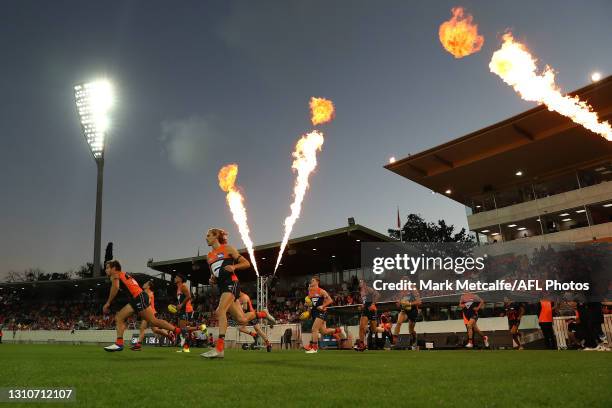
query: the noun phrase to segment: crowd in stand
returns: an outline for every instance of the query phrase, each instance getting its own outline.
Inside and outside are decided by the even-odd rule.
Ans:
[[[106,299],[84,298],[71,300],[23,303],[17,294],[0,296],[0,326],[8,330],[69,330],[92,329],[114,329],[114,314],[102,315],[102,305]],[[577,251],[556,251],[550,247],[537,249],[528,256],[524,254],[510,254],[491,258],[487,267],[486,280],[498,279],[502,278],[509,281],[520,279],[550,279],[569,280],[576,277],[577,271],[597,268],[598,254],[592,245]],[[299,322],[299,315],[305,309],[304,302],[307,292],[307,282],[306,277],[303,282],[294,282],[288,289],[272,286],[270,290],[268,309],[279,323],[292,323]],[[338,285],[324,285],[334,300],[334,306],[360,304],[357,276],[352,276],[349,280]],[[194,295],[192,301],[197,315],[201,321],[212,327],[217,323],[213,313],[218,301],[218,296],[214,291],[201,295]],[[424,309],[423,314],[427,320],[444,320],[450,318],[460,318],[460,310],[455,307],[442,306],[438,304]],[[167,305],[173,301],[168,295],[158,294],[156,298],[156,308],[160,318],[172,320],[173,316],[166,311]],[[496,316],[503,316],[503,306],[482,311],[481,317]],[[456,293],[457,292],[421,291],[421,297],[425,298],[436,295]],[[473,271],[460,276],[463,279],[486,279]],[[137,321],[133,319],[129,322],[129,328],[136,328]],[[533,292],[535,304],[541,294]],[[249,293],[254,301],[256,293]],[[380,301],[390,300],[383,296]]]

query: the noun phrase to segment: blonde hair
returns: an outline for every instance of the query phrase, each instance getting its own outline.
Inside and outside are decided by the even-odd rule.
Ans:
[[[217,238],[220,244],[227,244],[228,237],[228,233],[222,229],[218,228],[212,228],[208,230]]]

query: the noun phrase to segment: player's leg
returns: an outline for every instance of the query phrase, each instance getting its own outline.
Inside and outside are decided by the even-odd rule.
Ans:
[[[402,324],[406,321],[408,317],[406,313],[407,312],[401,311],[398,315],[397,321],[393,331],[393,344],[397,344]]]
[[[148,324],[146,320],[141,320],[141,322],[139,328],[139,336],[137,342],[129,348],[133,351],[140,351],[142,347],[142,343],[144,342],[144,337],[146,329]]]
[[[266,347],[267,352],[271,352],[272,350],[272,346],[270,342],[268,337],[262,329],[258,323],[254,327],[256,334],[260,336],[263,340]]]
[[[157,318],[150,307],[147,308],[138,314],[144,319],[151,325],[161,329],[165,329],[177,335],[181,333],[181,329],[178,327],[170,323],[165,320]]]
[[[246,325],[250,320],[256,319],[256,312],[250,312],[245,314],[241,306],[236,302],[232,302],[229,306],[228,311],[234,320],[240,325]],[[252,316],[251,319],[248,318]]]
[[[268,324],[272,325],[276,324],[276,321],[274,317],[266,310],[262,310],[260,311],[250,311],[246,313],[243,312],[243,313],[248,322],[249,321],[257,319],[265,319],[270,323]],[[239,306],[240,310],[242,310],[243,309]]]
[[[322,318],[317,317],[314,321],[312,326],[311,333],[311,340],[309,346],[305,348],[307,353],[317,353],[318,349],[319,333],[324,328],[325,322]]]
[[[238,327],[238,331],[242,333],[246,334],[253,338],[254,343],[258,334],[257,330],[253,331],[248,330],[246,326],[244,325],[242,325]]]
[[[409,337],[410,346],[414,347],[417,345],[417,341],[416,326],[416,321],[411,319],[410,321],[409,319],[409,331],[410,339]]]
[[[484,335],[477,325],[477,320],[474,318],[473,317],[470,321],[472,322],[473,321],[472,327],[473,333],[478,333],[476,334],[480,335],[483,340],[485,347],[489,347],[488,336]]]
[[[128,317],[134,313],[134,310],[130,304],[126,304],[115,316],[116,328],[117,335],[116,342],[113,344],[104,348],[105,350],[110,352],[119,351],[123,350],[124,341],[123,336],[126,326],[125,321]]]
[[[514,321],[511,326],[510,331],[513,340],[516,345],[517,349],[521,350],[523,349],[518,329],[518,324]]]
[[[343,326],[341,326],[334,328],[328,328],[326,322],[324,321],[319,330],[319,333],[323,335],[331,335],[335,338],[338,343],[342,340],[346,339],[348,337],[346,332]]]
[[[184,334],[182,337],[182,340],[181,349],[178,351],[190,353],[190,334],[188,328],[188,320],[182,318],[180,319],[179,320],[179,326]],[[182,316],[187,316],[187,313],[183,313]]]
[[[165,329],[161,329],[156,327],[152,327],[151,329],[154,333],[165,337],[171,339],[172,337],[171,333],[173,333]]]
[[[365,348],[365,340],[366,332],[368,324],[368,320],[367,316],[363,315],[360,317],[359,324],[359,337],[358,341],[357,348],[361,349]]]
[[[474,335],[473,328],[473,322],[472,320],[468,320],[467,324],[466,322],[466,326],[467,332],[468,342],[466,345],[466,347],[471,348],[473,347],[473,333]]]
[[[368,316],[369,324],[369,334],[368,345],[370,345],[374,348],[377,348],[376,342],[377,336],[376,337],[377,329],[377,321],[370,316],[369,318]]]
[[[218,306],[215,312],[218,321],[219,333],[216,343],[215,348],[205,353],[201,354],[202,357],[209,358],[223,358],[224,356],[225,337],[228,325],[227,314],[235,303],[235,297],[233,293],[225,291],[221,294]],[[238,314],[234,308],[233,311],[233,317],[239,325],[243,325],[247,323],[244,317],[244,314]],[[241,313],[243,311],[239,308]]]

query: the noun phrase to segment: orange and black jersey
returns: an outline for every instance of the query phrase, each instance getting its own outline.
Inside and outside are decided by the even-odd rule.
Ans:
[[[122,271],[117,273],[117,277],[119,278],[120,284],[120,290],[125,293],[130,298],[134,298],[140,295],[144,291],[139,285],[137,281],[130,275]]]
[[[182,288],[187,286],[185,283],[181,283],[181,285],[177,287],[177,304],[182,304],[186,297],[187,296],[183,293]],[[184,306],[184,312],[189,313],[193,312],[193,308],[192,305],[191,300],[187,300],[187,301]]]
[[[312,309],[316,309],[320,306],[322,306],[325,300],[325,297],[324,297],[322,288],[319,287],[315,289],[309,289],[309,296],[312,302]]]
[[[521,310],[521,304],[517,302],[509,302],[505,304],[505,310],[507,319],[512,321],[521,319],[520,318]]]
[[[482,300],[479,296],[474,294],[469,293],[467,294],[462,295],[461,300],[464,306],[464,309],[466,309],[470,310],[478,306],[482,301]]]
[[[227,244],[223,244],[209,252],[207,256],[207,260],[212,274],[216,279],[223,278],[225,274],[230,274],[224,268],[229,265],[234,265],[234,258],[230,254],[227,248]],[[238,279],[235,273],[231,273],[231,281],[237,281]]]

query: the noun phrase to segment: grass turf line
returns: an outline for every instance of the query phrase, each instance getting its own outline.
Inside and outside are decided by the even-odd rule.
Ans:
[[[612,353],[561,351],[367,351],[363,353],[348,351],[321,351],[317,354],[307,355],[300,351],[256,351],[226,350],[226,359],[208,361],[198,356],[204,349],[193,349],[191,354],[175,353],[176,349],[146,347],[140,352],[133,352],[126,348],[123,352],[107,353],[98,346],[1,344],[0,349],[0,387],[76,387],[77,403],[61,404],[69,407],[144,406],[251,406],[372,406],[395,405],[394,401],[426,407],[432,406],[523,407],[569,406],[612,407]],[[10,407],[38,405],[10,403]]]

